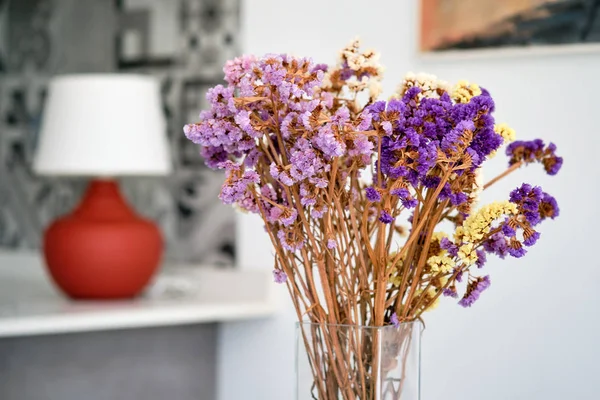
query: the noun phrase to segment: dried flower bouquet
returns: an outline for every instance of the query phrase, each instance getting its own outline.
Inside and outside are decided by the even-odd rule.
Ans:
[[[331,67],[288,55],[244,56],[228,62],[224,68],[226,84],[214,87],[206,94],[211,108],[200,113],[200,122],[184,126],[185,135],[200,146],[208,167],[226,170],[226,179],[220,195],[221,201],[261,216],[275,249],[274,281],[287,285],[299,318],[316,323],[381,327],[419,319],[422,313],[434,307],[441,296],[457,298],[460,305],[469,308],[490,285],[489,276],[479,274],[487,255],[522,257],[539,238],[538,224],[548,218],[555,218],[560,213],[555,199],[536,185],[523,184],[512,191],[507,200],[476,207],[480,192],[525,164],[541,163],[548,174],[555,175],[563,164],[553,144],[545,145],[542,140],[514,141],[514,130],[493,120],[494,102],[487,90],[465,81],[452,86],[429,75],[408,74],[393,97],[386,101],[378,100],[382,71],[375,51],[361,52],[356,41],[341,51],[338,65]],[[481,182],[481,166],[505,143],[509,169],[487,183]],[[357,390],[340,388],[348,378],[349,362],[330,366],[344,399],[369,399],[373,384],[363,384],[361,396]],[[324,382],[317,391],[324,400],[329,389]],[[454,227],[449,234],[437,229],[441,223]],[[332,339],[328,351],[335,352],[337,346]]]

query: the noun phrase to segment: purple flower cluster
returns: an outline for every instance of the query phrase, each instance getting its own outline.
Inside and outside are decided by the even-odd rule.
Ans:
[[[508,250],[509,254],[513,257],[516,258],[520,258],[524,256],[527,252],[527,251],[518,240],[514,239],[512,239],[509,243]]]
[[[366,188],[366,197],[370,202],[374,202],[376,203],[381,201],[381,195],[378,190],[374,187],[371,186]]]
[[[522,258],[528,251],[523,247],[521,242],[515,237],[506,236],[503,232],[498,232],[490,236],[487,240],[483,242],[483,249],[488,253],[497,255],[502,259],[509,255],[515,258]],[[480,257],[479,259],[480,254],[478,250],[478,259],[477,264],[479,267]],[[528,245],[533,245],[536,241],[530,241]],[[485,259],[485,252],[484,257]]]
[[[285,226],[289,226],[293,224],[296,221],[298,214],[297,210],[294,208],[285,208],[279,217],[280,222]]]
[[[379,217],[379,221],[385,224],[391,224],[394,220],[393,216],[387,211],[386,210],[382,210]]]
[[[484,250],[488,253],[492,253],[498,255],[503,260],[509,252],[509,242],[504,234],[499,232],[490,236],[483,244]]]
[[[441,140],[441,150],[445,152],[448,156],[458,151],[462,151],[459,145],[461,143],[461,139],[465,136],[467,132],[472,132],[476,129],[473,121],[469,120],[464,120],[457,123],[455,127],[448,132]]]
[[[459,164],[463,162],[469,162],[468,167],[472,170],[480,166],[487,156],[497,149],[503,142],[502,137],[494,131],[494,119],[491,114],[494,109],[494,102],[487,92],[471,98],[467,103],[455,103],[446,91],[437,98],[420,97],[421,88],[414,86],[407,90],[401,99],[393,99],[388,102],[378,101],[367,108],[372,117],[373,125],[379,128],[381,139],[381,172],[392,180],[403,179],[415,187],[420,184],[430,187],[436,186],[439,180],[434,171],[438,161],[438,154],[442,152]],[[442,196],[451,200],[453,205],[460,205],[469,199],[466,193],[453,193],[448,185]],[[468,160],[464,155],[469,154]]]
[[[509,164],[510,165],[520,162],[527,164],[535,162],[541,162],[544,166],[544,168],[549,175],[554,175],[558,173],[563,163],[563,158],[556,155],[556,144],[550,143],[547,147],[541,139],[537,139],[530,141],[516,141],[511,143],[506,150],[506,154],[510,157]]]
[[[467,194],[463,192],[456,192],[452,191],[450,183],[445,183],[445,184],[440,193],[440,199],[444,200],[448,199],[453,206],[458,206],[466,202],[470,198]],[[437,185],[433,186],[436,187]]]
[[[317,205],[312,208],[310,212],[312,218],[317,219],[318,219],[322,218],[324,214],[328,211],[328,206],[321,204],[322,205]]]
[[[451,257],[456,257],[458,254],[458,246],[456,245],[446,237],[443,237],[440,241],[440,248],[446,250]]]
[[[534,187],[528,184],[524,183],[520,187],[513,190],[510,194],[510,201],[518,205],[520,213],[524,215],[528,223],[532,226],[536,225],[546,218],[555,218],[559,213],[558,205],[554,197],[545,192],[538,186]]]
[[[299,138],[295,144],[291,152],[290,162],[291,168],[289,174],[291,177],[291,182],[295,183],[305,181],[322,188],[327,187],[327,181],[323,179],[323,174],[329,171],[330,167],[316,150],[307,139]]]
[[[462,270],[457,273],[456,273],[456,270],[456,269],[452,272],[457,274],[456,275],[455,278],[457,282],[462,282],[462,278],[464,273],[464,271]]]
[[[351,144],[348,151],[348,155],[357,159],[364,165],[369,165],[371,161],[371,157],[373,153],[374,148],[374,144],[369,140],[368,136],[359,133]],[[363,131],[368,129],[371,122],[370,118],[370,114],[366,113],[364,115],[368,116],[368,118],[363,120],[363,122],[359,123],[356,128],[360,131]]]
[[[193,142],[202,146],[202,153],[208,166],[212,168],[218,168],[220,163],[228,159],[231,154],[237,158],[255,148],[255,137],[259,134],[246,124],[246,132],[235,121],[238,110],[235,105],[234,96],[234,88],[219,85],[209,90],[206,97],[211,106],[210,110],[202,111],[200,115],[201,122],[197,124],[192,124],[184,126],[184,132],[187,138]]]
[[[220,163],[228,159],[234,159],[248,154],[256,149],[256,139],[262,138],[264,133],[254,126],[257,121],[263,121],[273,117],[274,112],[271,105],[267,100],[274,96],[293,111],[288,116],[287,125],[293,116],[312,111],[320,104],[319,100],[310,98],[323,79],[323,71],[314,67],[310,59],[296,58],[286,55],[268,55],[260,59],[249,56],[238,58],[226,64],[224,70],[228,86],[219,85],[209,90],[206,97],[210,105],[210,109],[201,112],[199,123],[184,126],[184,132],[188,139],[202,146],[202,153],[209,167],[218,168]],[[236,90],[239,97],[253,99],[247,103],[236,101]],[[304,75],[300,77],[297,71],[302,71]]]
[[[200,113],[200,123],[186,125],[183,130],[188,139],[201,146],[201,153],[209,167],[223,169],[234,160],[243,160],[234,173],[229,173],[220,197],[225,204],[236,204],[249,211],[259,212],[261,207],[246,189],[250,182],[258,185],[262,196],[263,187],[268,187],[269,202],[262,204],[269,222],[279,222],[287,226],[293,215],[285,215],[286,199],[281,193],[284,187],[299,185],[302,205],[315,207],[318,190],[329,186],[328,176],[333,158],[346,157],[348,162],[354,158],[360,166],[369,164],[374,148],[373,140],[361,132],[371,128],[371,115],[367,111],[351,118],[350,110],[345,106],[335,106],[332,93],[315,89],[320,87],[326,70],[322,65],[314,65],[310,59],[271,54],[260,58],[245,56],[229,61],[224,67],[226,86],[219,85],[209,90],[206,96],[211,108]],[[254,170],[259,160],[270,161],[269,174],[275,181],[258,176]],[[326,207],[310,209],[314,219],[324,214]],[[273,207],[273,202],[283,207]],[[268,143],[266,150],[261,144]]]
[[[455,286],[450,286],[452,287],[445,288],[442,290],[442,294],[447,297],[457,298],[458,296],[458,294]]]
[[[556,199],[552,196],[545,192],[544,192],[538,208],[540,215],[542,220],[549,218],[553,219],[558,216],[560,212]]]
[[[476,279],[468,284],[466,293],[465,294],[458,304],[464,307],[471,307],[479,298],[482,292],[486,290],[490,285],[490,281],[489,276],[484,276]]]
[[[231,60],[227,61],[223,69],[225,75],[225,79],[230,85],[235,86],[239,86],[242,80],[248,72],[252,70],[254,63],[257,61],[255,56],[251,55],[244,55]]]
[[[498,255],[502,259],[504,259],[508,253],[508,243],[505,236],[500,232],[492,235],[485,241],[483,245],[486,252],[491,253]]]
[[[242,173],[240,166],[230,161],[225,161],[219,166],[227,170],[227,177],[225,182],[222,187],[219,197],[224,204],[232,204],[236,203],[245,205],[245,208],[249,210],[255,210],[255,203],[252,194],[249,190],[249,186],[260,183],[260,177],[254,170],[247,170]]]
[[[538,186],[532,187],[531,185],[524,183],[521,187],[514,189],[510,194],[510,201],[518,205],[522,213],[526,218],[528,223],[533,226],[539,223],[541,219],[539,212],[539,205],[542,199],[543,193],[542,189]]]
[[[298,238],[295,232],[290,230],[286,230],[282,229],[277,232],[277,236],[283,248],[289,251],[293,252],[301,249],[304,245],[304,241],[302,238]]]
[[[390,317],[390,322],[395,328],[399,328],[400,326],[400,322],[398,317],[396,313],[394,311]]]
[[[282,284],[286,282],[288,277],[287,278],[287,274],[283,271],[279,269],[274,269],[273,272],[274,281],[277,283]]]
[[[477,257],[477,259],[476,264],[478,268],[482,268],[485,264],[487,260],[487,257],[485,252],[483,249],[479,249],[476,251]]]
[[[554,218],[560,213],[555,199],[547,193],[543,192],[541,188],[524,183],[510,193],[510,202],[517,204],[518,215],[506,218],[497,228],[493,234],[483,241],[483,248],[477,250],[477,259],[476,264],[480,269],[486,261],[486,253],[495,254],[503,259],[508,255],[517,258],[523,257],[527,252],[526,247],[533,246],[542,235],[532,228],[547,218]],[[451,248],[451,242],[442,240],[440,244],[441,248]]]
[[[404,207],[408,209],[416,207],[418,203],[417,199],[416,199],[411,195],[409,190],[406,188],[402,187],[395,189],[393,189],[389,192],[393,195],[398,196],[403,206]]]
[[[271,185],[262,185],[260,188],[260,192],[262,199],[260,205],[265,215],[267,222],[272,223],[279,222],[283,224],[282,217],[289,221],[289,217],[291,213],[285,202],[281,205],[276,203],[278,198],[276,190]],[[247,209],[253,212],[258,212],[261,210],[255,211],[246,207],[243,209]],[[258,209],[257,205],[254,209]],[[283,210],[289,210],[286,212]]]
[[[523,242],[524,245],[529,247],[534,245],[540,237],[542,233],[535,231],[534,231],[525,236]]]

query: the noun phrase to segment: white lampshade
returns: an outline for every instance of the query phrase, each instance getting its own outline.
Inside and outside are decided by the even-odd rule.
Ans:
[[[161,104],[159,83],[152,76],[108,74],[104,75],[82,75],[60,76],[51,80],[33,166],[35,173],[47,175],[76,175],[105,177],[129,175],[167,175],[171,169],[165,122]]]

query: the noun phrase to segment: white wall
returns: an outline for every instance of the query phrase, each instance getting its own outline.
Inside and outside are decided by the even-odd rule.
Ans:
[[[472,399],[501,400],[537,399],[552,400],[598,398],[600,383],[596,378],[600,348],[597,341],[600,331],[600,264],[594,250],[599,246],[593,230],[600,221],[597,205],[599,169],[596,164],[600,134],[596,117],[600,112],[597,98],[600,91],[600,52],[584,54],[526,55],[463,59],[425,59],[416,55],[416,1],[381,2],[305,0],[301,3],[276,0],[244,0],[244,22],[245,52],[260,54],[268,52],[289,52],[310,56],[322,62],[333,62],[338,50],[357,34],[367,46],[379,49],[386,67],[385,92],[389,95],[407,70],[432,72],[447,80],[466,78],[489,89],[497,102],[497,118],[512,125],[520,138],[542,137],[555,142],[565,159],[563,170],[555,178],[547,177],[538,165],[519,172],[487,193],[485,199],[506,198],[509,190],[524,181],[537,183],[556,196],[561,207],[561,217],[542,226],[542,238],[524,259],[488,262],[485,272],[491,274],[493,285],[472,309],[463,309],[449,301],[427,315],[423,346],[423,399],[467,400]],[[275,400],[293,398],[293,372],[294,316],[281,288],[282,301],[288,307],[279,317],[269,321],[227,325],[222,328],[220,339],[220,400],[254,399]],[[259,219],[244,215],[239,218],[240,267],[272,269],[272,251]],[[501,171],[506,161],[500,154],[485,171],[491,177]]]

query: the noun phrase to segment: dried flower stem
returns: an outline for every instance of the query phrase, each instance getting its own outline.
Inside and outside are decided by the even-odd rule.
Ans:
[[[503,178],[507,176],[519,168],[523,165],[523,161],[519,161],[512,165],[505,171],[499,175],[487,182],[484,186],[484,190],[488,188],[495,183]]]

